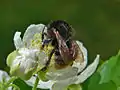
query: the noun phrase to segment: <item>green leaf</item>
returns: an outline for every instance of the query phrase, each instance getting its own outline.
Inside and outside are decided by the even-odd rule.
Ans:
[[[82,84],[83,86],[83,90],[119,90],[120,82],[120,52],[118,55],[114,56],[113,56],[108,60],[104,62],[103,63],[101,66],[99,66],[98,70],[88,79]]]
[[[107,83],[111,81],[113,82],[118,86],[120,86],[120,55],[119,54],[117,55],[112,57],[108,60],[99,68],[98,72],[100,73],[101,77],[100,83],[102,84],[103,83]]]
[[[100,78],[101,78],[99,73],[96,72],[96,74],[95,72],[89,80],[89,83],[88,88],[90,88],[87,90],[91,90],[90,89],[93,90],[93,88],[99,84]]]
[[[111,81],[110,82],[101,84],[97,84],[97,85],[91,88],[90,86],[88,90],[117,90],[117,88],[115,84]]]
[[[99,83],[101,76],[100,78],[100,74],[96,72],[97,73],[95,73],[82,84],[82,89],[85,90],[91,90],[96,87]]]
[[[105,83],[109,82],[112,78],[112,73],[113,73],[112,69],[113,69],[117,62],[117,58],[119,57],[116,56],[114,56],[112,57],[108,60],[102,64],[103,65],[99,68],[98,72],[100,73],[101,77],[100,83]]]
[[[101,84],[99,83],[101,78],[99,73],[97,71],[89,80],[88,89],[86,90],[117,90],[117,88],[115,84],[116,83],[114,83],[111,81],[110,81],[107,83],[103,83]],[[85,90],[84,88],[83,90]]]
[[[112,73],[111,71],[112,75],[112,81],[118,86],[120,86],[120,56],[118,56],[117,62],[115,66],[112,68]]]
[[[16,85],[21,89],[19,90],[32,90],[32,87],[27,85],[24,81],[19,78],[15,80],[14,83]]]

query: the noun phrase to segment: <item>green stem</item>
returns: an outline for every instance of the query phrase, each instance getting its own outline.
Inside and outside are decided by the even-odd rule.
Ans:
[[[20,89],[17,85],[13,84],[11,84],[7,87],[11,87],[11,86],[18,90],[20,90]]]
[[[37,90],[37,86],[39,81],[39,79],[37,75],[35,82],[34,86],[33,86],[32,90]]]

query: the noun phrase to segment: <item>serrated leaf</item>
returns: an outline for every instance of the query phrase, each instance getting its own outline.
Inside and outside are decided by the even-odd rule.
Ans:
[[[115,56],[113,56],[108,60],[103,63],[98,69],[88,80],[84,82],[83,86],[83,90],[108,90],[106,89],[111,90],[119,90],[120,82],[120,54],[119,54]]]
[[[117,90],[117,88],[115,84],[116,83],[114,83],[111,81],[110,81],[106,83],[99,84],[101,83],[99,83],[101,78],[99,73],[97,72],[93,74],[92,77],[91,77],[87,80],[87,84],[84,84],[83,86],[83,90]],[[85,81],[85,83],[86,83],[86,82]]]
[[[105,83],[109,82],[112,78],[112,73],[113,73],[112,69],[113,69],[117,62],[117,58],[119,57],[116,56],[114,56],[112,57],[101,65],[98,71],[100,74],[101,78],[100,83]]]
[[[112,71],[112,81],[118,86],[120,86],[120,56],[118,56],[117,62],[115,66],[113,67],[111,71]]]
[[[103,83],[107,83],[111,81],[113,82],[118,86],[120,86],[120,55],[117,55],[112,57],[104,63],[99,69],[98,72],[100,73],[101,77],[100,83],[102,84]]]

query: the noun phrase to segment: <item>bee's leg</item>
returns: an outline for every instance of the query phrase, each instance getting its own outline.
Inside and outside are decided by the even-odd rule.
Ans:
[[[44,38],[44,36],[45,32],[44,34],[45,27],[45,25],[42,31],[42,42]]]
[[[42,68],[41,71],[43,71],[47,70],[48,65],[49,66],[51,59],[52,56],[55,51],[55,49],[53,49],[50,54],[48,60],[45,65],[46,66]]]

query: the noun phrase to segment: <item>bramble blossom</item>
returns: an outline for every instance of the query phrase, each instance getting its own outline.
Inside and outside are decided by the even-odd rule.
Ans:
[[[39,72],[39,70],[43,68],[48,59],[50,51],[51,51],[53,47],[49,44],[45,49],[41,49],[42,42],[41,37],[41,33],[44,27],[45,27],[46,30],[48,28],[43,25],[44,24],[40,24],[36,25],[30,25],[27,29],[22,40],[20,37],[21,32],[16,32],[14,36],[14,43],[16,48],[15,52],[14,50],[11,54],[10,53],[7,59],[7,64],[10,68],[10,72],[11,74],[19,77],[25,80],[27,80],[26,83],[33,86],[33,85],[35,81],[35,77],[31,75],[38,74],[35,72]],[[91,64],[87,66],[88,58],[86,49],[80,41],[76,41],[79,47],[79,50],[77,58],[73,61],[73,64],[61,69],[56,69],[54,66],[54,54],[53,56],[50,64],[44,76],[45,77],[47,81],[42,81],[42,79],[39,81],[38,88],[48,89],[55,90],[63,90],[72,84],[77,84],[82,83],[89,77],[94,73],[98,65],[99,61],[99,55],[96,56],[95,60]],[[39,77],[41,73],[40,72],[37,76]]]

